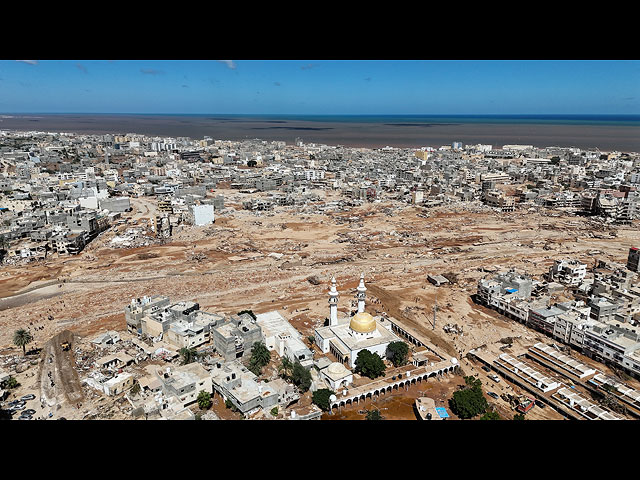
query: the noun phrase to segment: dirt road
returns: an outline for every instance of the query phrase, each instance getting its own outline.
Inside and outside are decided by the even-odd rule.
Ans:
[[[76,340],[72,332],[65,330],[53,337],[43,348],[40,374],[41,398],[42,403],[51,408],[57,410],[62,408],[76,405],[84,400],[80,379],[75,368],[75,361],[73,353],[73,346]],[[66,351],[60,346],[66,342],[71,347]]]

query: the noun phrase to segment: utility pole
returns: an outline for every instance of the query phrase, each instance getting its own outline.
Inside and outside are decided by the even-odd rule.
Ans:
[[[437,291],[436,289],[435,305],[434,303],[433,312],[433,330],[435,330],[436,322],[436,313],[438,309],[437,300]]]

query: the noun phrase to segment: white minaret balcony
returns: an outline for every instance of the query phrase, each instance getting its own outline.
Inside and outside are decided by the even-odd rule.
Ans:
[[[365,312],[365,305],[366,291],[367,289],[364,283],[364,273],[362,273],[360,277],[360,282],[357,288],[356,298],[358,302],[358,313]]]

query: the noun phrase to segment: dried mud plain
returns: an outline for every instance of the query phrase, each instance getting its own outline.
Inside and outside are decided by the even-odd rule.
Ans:
[[[556,258],[576,258],[591,266],[599,259],[625,263],[629,247],[638,242],[638,225],[610,229],[588,219],[559,212],[525,211],[498,213],[461,204],[428,210],[395,202],[372,203],[333,213],[298,213],[291,207],[277,207],[273,212],[249,212],[233,201],[238,191],[216,191],[229,199],[213,225],[202,227],[183,227],[164,243],[131,248],[113,248],[111,241],[117,233],[133,224],[151,225],[151,210],[145,206],[128,214],[131,223],[105,231],[78,256],[53,258],[23,266],[3,266],[0,270],[0,355],[23,354],[11,341],[14,330],[28,327],[36,339],[31,347],[44,347],[49,339],[67,329],[85,339],[108,330],[126,330],[123,308],[134,298],[157,294],[169,296],[173,301],[195,300],[203,310],[232,314],[245,309],[260,313],[278,309],[305,337],[328,316],[327,290],[331,277],[335,275],[340,293],[339,312],[349,313],[361,271],[367,282],[367,311],[373,314],[384,312],[426,335],[443,352],[461,359],[470,349],[481,346],[498,351],[505,337],[516,338],[511,349],[516,356],[538,341],[545,341],[544,336],[471,301],[478,279],[488,274],[486,270],[516,268],[536,277],[546,272]],[[462,378],[453,376],[440,382],[440,386],[414,387],[378,403],[385,418],[416,419],[409,405],[418,395],[449,385],[448,393],[439,394],[444,402]],[[458,284],[436,287],[427,282],[427,274],[456,273]],[[527,418],[563,418],[550,409],[533,409]],[[360,405],[344,410],[336,418],[365,418],[356,412],[368,407]],[[463,359],[461,365],[465,375],[480,373],[487,380],[479,366]],[[444,333],[445,323],[462,327],[463,334]],[[433,307],[436,297],[439,308],[435,329],[433,325]]]

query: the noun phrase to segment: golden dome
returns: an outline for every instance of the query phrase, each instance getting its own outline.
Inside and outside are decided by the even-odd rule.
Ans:
[[[350,328],[355,331],[359,333],[368,333],[373,332],[376,328],[376,323],[372,315],[366,312],[361,312],[354,315],[351,319],[350,324]]]

